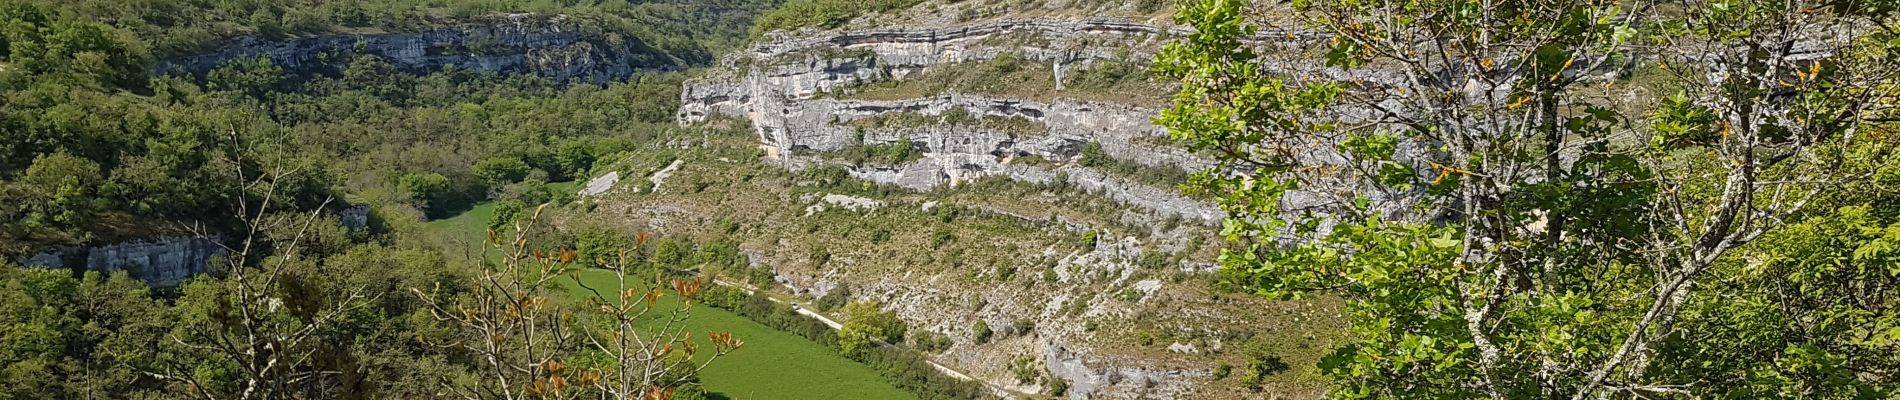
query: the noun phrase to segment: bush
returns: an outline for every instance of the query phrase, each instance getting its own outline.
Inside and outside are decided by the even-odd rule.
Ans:
[[[954,344],[950,337],[944,334],[935,332],[927,332],[913,336],[911,340],[913,346],[919,350],[926,353],[940,353],[950,348]]]
[[[578,253],[578,260],[584,265],[592,265],[598,261],[604,261],[608,263],[614,263],[619,256],[619,250],[632,248],[632,240],[623,234],[610,228],[596,225],[588,225],[580,228],[576,236],[575,246]]]
[[[979,344],[987,343],[991,339],[993,332],[984,320],[979,319],[973,326],[972,329],[974,336],[973,340]]]
[[[487,227],[491,230],[499,232],[511,227],[520,218],[522,213],[526,210],[525,204],[519,201],[513,200],[503,200],[496,203],[495,207],[495,211],[491,218],[487,223]]]
[[[1012,329],[1013,333],[1017,335],[1027,335],[1035,329],[1035,322],[1027,319],[1019,319],[1013,322]]]
[[[498,199],[516,201],[528,205],[538,205],[551,202],[553,198],[553,192],[544,180],[532,179],[516,183],[508,184],[502,187]]]
[[[828,312],[838,308],[846,304],[850,299],[851,292],[848,286],[841,284],[829,291],[823,296],[815,300],[812,306],[822,312]]]
[[[944,245],[956,239],[954,232],[947,226],[939,226],[933,233],[931,237],[931,245],[932,249],[939,249]]]
[[[1266,336],[1256,336],[1249,339],[1244,346],[1243,352],[1248,360],[1242,371],[1242,383],[1252,390],[1259,390],[1265,379],[1272,376],[1288,370],[1290,366],[1277,355],[1273,345],[1267,341]]]
[[[1041,370],[1036,366],[1034,358],[1028,355],[1019,355],[1013,358],[1009,364],[1009,368],[1019,384],[1029,384],[1034,382],[1041,377]]]

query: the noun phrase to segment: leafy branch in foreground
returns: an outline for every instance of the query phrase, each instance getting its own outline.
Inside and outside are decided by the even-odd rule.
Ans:
[[[1329,293],[1347,298],[1354,337],[1320,366],[1334,379],[1337,398],[1885,398],[1900,390],[1900,266],[1887,250],[1900,219],[1869,207],[1892,206],[1893,192],[1876,183],[1896,175],[1894,113],[1900,45],[1892,1],[1501,1],[1451,0],[1295,2],[1299,18],[1322,39],[1304,46],[1324,59],[1263,57],[1257,37],[1244,0],[1200,0],[1184,3],[1175,18],[1197,30],[1156,57],[1157,72],[1184,82],[1174,107],[1156,119],[1194,149],[1215,156],[1221,164],[1194,177],[1195,186],[1221,196],[1227,237],[1239,245],[1222,256],[1227,282],[1274,298]],[[1647,87],[1618,78],[1618,69],[1651,69],[1660,79]],[[1620,93],[1675,92],[1646,100]]]
[[[644,260],[644,234],[633,250],[621,249],[614,260],[598,259],[596,265],[613,274],[612,287],[594,287],[581,277],[584,271],[575,263],[580,254],[572,249],[538,249],[530,245],[529,236],[545,205],[517,224],[513,237],[504,243],[501,235],[490,231],[489,245],[502,255],[500,260],[484,260],[487,267],[475,273],[473,287],[457,298],[443,298],[434,290],[411,289],[432,309],[435,317],[461,329],[461,339],[443,345],[461,347],[481,359],[482,366],[476,382],[442,382],[443,387],[468,399],[569,399],[609,396],[614,398],[669,399],[682,391],[697,391],[697,372],[744,344],[729,333],[707,332],[712,348],[703,355],[684,327],[704,283],[697,280],[673,280],[672,291],[683,298],[677,307],[661,306],[665,287],[657,282],[652,287],[640,287],[628,278]],[[565,280],[584,289],[590,309],[574,307],[558,300],[560,285]],[[657,326],[650,325],[654,316],[661,320]]]

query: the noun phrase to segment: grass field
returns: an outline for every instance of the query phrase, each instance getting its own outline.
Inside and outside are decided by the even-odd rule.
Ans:
[[[430,233],[430,238],[439,249],[459,255],[469,254],[473,258],[480,258],[472,255],[476,251],[490,251],[483,243],[487,236],[487,224],[494,216],[496,209],[494,202],[481,202],[461,214],[448,218],[439,219],[425,222],[424,226]],[[548,183],[550,190],[561,192],[573,192],[579,190],[581,181]]]
[[[868,367],[845,358],[824,346],[794,335],[776,330],[727,311],[709,307],[695,307],[687,329],[702,347],[707,346],[704,334],[709,331],[729,332],[746,343],[744,347],[716,361],[701,373],[702,382],[708,391],[734,399],[840,400],[891,400],[914,399],[913,395],[897,388]],[[486,234],[486,223],[495,211],[493,203],[482,203],[459,216],[426,222],[425,227],[446,252],[462,249],[475,252]],[[595,287],[612,287],[612,274],[599,270],[583,271],[582,279]],[[584,293],[577,285],[567,288],[578,297]],[[678,296],[668,296],[669,301],[678,302]]]
[[[811,399],[915,399],[912,395],[893,386],[868,367],[845,358],[825,347],[789,333],[781,332],[727,311],[705,306],[695,307],[687,328],[702,347],[707,347],[704,336],[707,331],[730,332],[745,342],[744,347],[716,361],[700,374],[708,390],[736,399]],[[595,288],[613,288],[613,274],[600,270],[583,271],[582,279]],[[670,294],[662,303],[669,307],[677,306],[679,298]],[[570,287],[577,297],[587,293],[578,287]]]

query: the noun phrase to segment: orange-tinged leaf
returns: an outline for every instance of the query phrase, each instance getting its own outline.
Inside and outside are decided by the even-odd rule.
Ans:
[[[1530,101],[1531,96],[1520,96],[1519,99],[1507,105],[1507,110],[1515,110],[1521,107],[1526,104]]]

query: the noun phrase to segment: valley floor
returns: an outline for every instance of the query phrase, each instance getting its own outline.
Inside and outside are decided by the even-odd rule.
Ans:
[[[743,348],[718,360],[699,374],[708,392],[734,399],[836,400],[892,400],[915,399],[914,395],[897,388],[868,367],[844,357],[825,346],[786,332],[779,331],[731,312],[711,307],[694,307],[687,331],[696,336],[709,332],[728,332],[745,341]],[[457,216],[433,221],[426,225],[445,252],[457,253],[456,249],[468,249],[467,254],[449,254],[453,257],[465,256],[480,257],[473,252],[482,247],[463,238],[477,240],[485,236],[485,223],[495,211],[492,203],[482,203]],[[580,278],[590,286],[611,286],[612,274],[599,270],[586,270]],[[568,285],[571,292],[582,290],[575,285]],[[678,301],[677,296],[672,296],[670,301]]]

